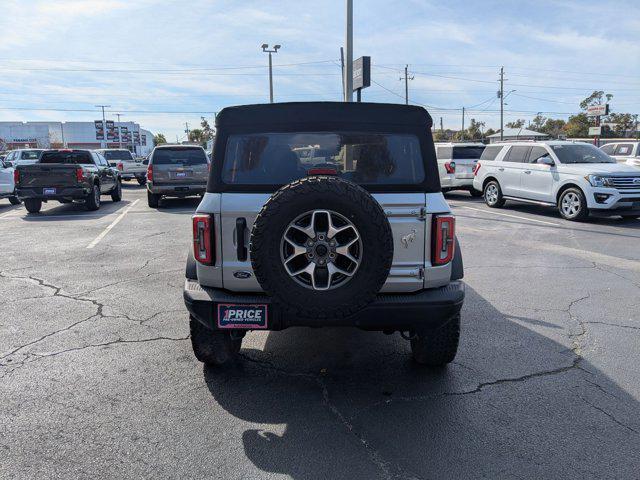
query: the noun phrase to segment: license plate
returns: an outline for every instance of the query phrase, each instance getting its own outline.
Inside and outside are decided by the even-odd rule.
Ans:
[[[57,190],[55,189],[57,188],[43,188],[43,194],[46,195],[55,195]]]
[[[186,172],[177,172],[176,175],[176,177],[186,177]]]
[[[218,328],[241,329],[267,329],[268,313],[266,304],[255,304],[250,305],[242,304],[218,304],[217,309],[217,322]]]

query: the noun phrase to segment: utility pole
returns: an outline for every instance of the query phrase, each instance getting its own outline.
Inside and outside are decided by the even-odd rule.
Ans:
[[[400,80],[404,80],[405,84],[405,104],[407,105],[409,104],[408,91],[408,81],[414,79],[414,76],[409,77],[408,74],[408,65],[405,65],[404,73],[404,77],[401,77]]]
[[[637,141],[639,137],[638,126],[638,114],[633,115],[633,116],[635,123],[635,137]]]
[[[443,117],[440,117],[440,125],[441,133],[443,137],[444,140],[444,134],[443,121]]]
[[[462,107],[462,125],[461,136],[461,140],[464,140],[465,122],[465,107]]]
[[[189,125],[186,121],[185,124],[185,132],[187,136],[187,142],[189,142],[189,133],[190,135]]]
[[[345,40],[346,50],[346,66],[344,74],[345,95],[344,100],[346,102],[353,102],[353,23],[353,0],[346,0],[346,36]]]
[[[95,105],[95,107],[100,108],[101,108],[102,111],[103,131],[104,132],[103,139],[101,142],[101,146],[105,149],[107,145],[106,142],[106,138],[107,136],[106,127],[105,108],[109,108],[112,106],[108,105]]]
[[[345,69],[344,52],[344,48],[340,47],[341,72],[341,80],[342,86],[343,100],[344,100],[346,96],[345,77]]]
[[[274,103],[273,88],[272,63],[272,54],[277,52],[281,47],[281,45],[273,45],[273,49],[269,49],[269,44],[262,44],[262,52],[268,53],[269,61],[269,83],[270,99],[270,103]]]
[[[501,67],[500,72],[500,89],[499,93],[500,103],[500,138],[501,142],[504,138],[503,133],[504,105],[504,67]]]
[[[115,114],[117,118],[118,126],[117,125],[118,130],[119,148],[122,149],[122,142],[120,126],[120,117],[123,115],[120,113],[115,113]]]

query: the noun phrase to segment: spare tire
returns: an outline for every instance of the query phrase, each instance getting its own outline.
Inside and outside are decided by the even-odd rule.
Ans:
[[[251,233],[250,249],[252,266],[257,280],[263,289],[286,314],[312,319],[323,318],[341,318],[351,315],[371,303],[387,279],[393,258],[393,238],[391,228],[382,208],[370,194],[356,184],[332,176],[314,176],[298,180],[284,186],[272,195],[258,214]]]

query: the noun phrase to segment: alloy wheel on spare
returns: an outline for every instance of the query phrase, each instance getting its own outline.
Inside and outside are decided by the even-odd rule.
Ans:
[[[358,229],[344,216],[331,210],[312,210],[304,213],[292,221],[285,230],[281,243],[281,259],[288,274],[300,285],[313,290],[329,290],[346,284],[357,271],[362,259],[362,242]]]

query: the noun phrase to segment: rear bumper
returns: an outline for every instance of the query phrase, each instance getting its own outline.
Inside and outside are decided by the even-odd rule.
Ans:
[[[249,305],[266,304],[268,313],[267,330],[281,330],[292,326],[327,327],[345,326],[356,327],[368,330],[403,330],[432,329],[440,327],[461,311],[465,293],[463,283],[458,281],[452,282],[446,286],[408,294],[379,294],[374,301],[362,310],[347,318],[335,319],[308,319],[286,316],[278,306],[273,303],[270,297],[263,295],[236,294],[220,289],[201,287],[196,280],[186,279],[183,292],[185,304],[190,314],[205,326],[211,329],[218,329],[217,314],[219,304]]]
[[[441,178],[441,188],[458,189],[468,189],[473,188],[473,177],[469,178],[456,178],[453,173]]]
[[[42,188],[36,188],[32,189],[24,188],[19,188],[15,191],[19,199],[24,199],[56,200],[65,198],[80,199],[85,199],[90,192],[90,190],[82,187],[65,187],[63,188],[56,188],[56,195],[45,195]]]
[[[195,195],[204,194],[206,190],[206,184],[168,184],[147,183],[147,188],[150,193],[168,196],[181,197]]]
[[[145,178],[146,176],[146,171],[144,172],[122,172],[120,175],[122,179],[129,180],[141,178]]]

